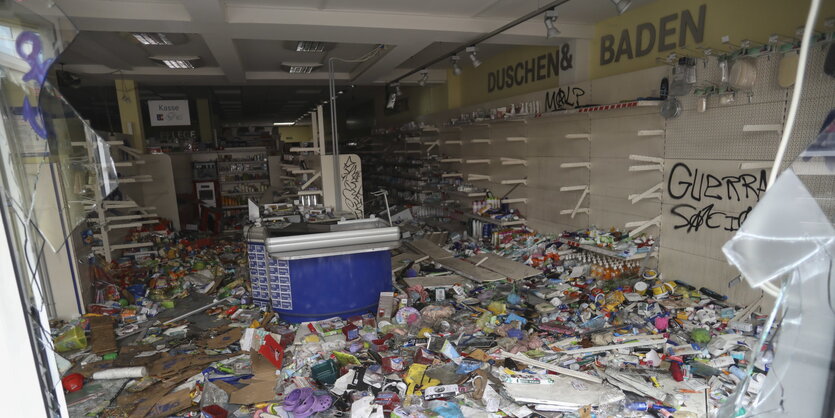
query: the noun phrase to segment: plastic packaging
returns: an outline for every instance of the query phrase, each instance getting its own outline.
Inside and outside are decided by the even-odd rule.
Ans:
[[[116,379],[133,378],[138,378],[148,376],[147,368],[143,366],[138,366],[134,367],[129,367],[109,369],[96,372],[91,377],[96,380]]]
[[[82,349],[87,347],[87,340],[83,329],[80,325],[71,328],[59,336],[54,341],[54,347],[57,352],[63,352],[78,349]]]

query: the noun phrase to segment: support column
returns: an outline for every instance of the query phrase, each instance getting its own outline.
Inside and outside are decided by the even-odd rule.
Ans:
[[[201,142],[210,144],[214,142],[214,139],[212,125],[212,119],[211,110],[208,98],[198,98],[196,101],[198,124],[199,122],[199,133]]]
[[[116,80],[115,83],[121,123],[123,133],[132,135],[132,142],[130,145],[141,152],[145,153],[145,144],[144,129],[141,106],[138,89],[138,84],[132,80]]]

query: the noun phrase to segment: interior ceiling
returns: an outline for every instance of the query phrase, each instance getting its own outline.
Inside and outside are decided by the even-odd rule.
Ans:
[[[177,0],[55,0],[79,30],[78,37],[61,58],[66,70],[79,74],[92,82],[104,83],[118,76],[156,84],[226,85],[327,84],[327,61],[330,57],[349,59],[360,57],[380,45],[385,45],[381,53],[366,63],[336,63],[336,81],[361,85],[382,84],[477,36],[490,31],[544,4],[547,0]],[[593,23],[617,14],[610,0],[572,0],[559,7],[561,39],[546,39],[541,19],[535,18],[493,38],[479,48],[482,58],[502,51],[502,46],[531,45],[554,45],[573,38],[590,39],[593,35]],[[153,55],[180,56],[200,56],[197,69],[170,69],[149,59]],[[143,46],[130,36],[130,32],[157,32],[167,34],[176,44],[168,46]],[[281,64],[287,62],[317,63],[323,65],[310,74],[289,74]],[[295,52],[295,43],[302,40],[326,42],[328,48],[322,53]],[[429,81],[444,82],[445,72],[435,71]],[[652,0],[633,0],[633,8]]]
[[[203,86],[203,96],[213,98],[222,114],[231,118],[258,113],[270,113],[277,118],[292,119],[327,97],[328,58],[355,59],[375,50],[380,52],[367,62],[334,62],[337,86],[380,86],[410,70],[419,69],[429,61],[480,35],[491,31],[545,4],[547,0],[110,0],[54,0],[79,30],[78,36],[58,60],[61,69],[80,75],[83,87],[112,86],[114,79],[123,78],[137,81],[148,97],[165,92],[170,95],[186,91],[191,86]],[[569,39],[591,39],[594,34],[594,22],[617,15],[611,0],[571,0],[559,7],[558,26],[563,36],[558,39],[546,39],[542,18],[534,18],[479,45],[479,57],[486,58],[518,45],[557,45]],[[153,60],[149,56],[199,56],[196,69],[170,69]],[[164,33],[175,45],[143,46],[131,36],[132,32]],[[445,60],[430,67],[429,83],[446,82],[448,64]],[[318,53],[296,52],[296,43],[303,40],[325,42],[325,51]],[[322,64],[310,74],[290,74],[282,63]],[[240,94],[217,95],[212,87],[237,86]],[[308,98],[296,90],[304,86],[320,90]],[[633,8],[654,0],[633,0]],[[419,74],[404,80],[415,84]]]

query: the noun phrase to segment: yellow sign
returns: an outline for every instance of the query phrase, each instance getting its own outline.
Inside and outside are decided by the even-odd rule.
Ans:
[[[535,46],[512,48],[484,60],[483,64],[477,68],[470,67],[465,57],[460,61],[464,72],[459,76],[460,82],[460,93],[461,101],[460,105],[465,106],[548,89],[559,86],[558,77],[560,69],[560,44],[546,47]],[[563,67],[568,62],[562,62]]]
[[[680,56],[699,56],[703,53],[696,47],[711,48],[718,51],[729,51],[746,38],[756,44],[766,43],[770,35],[778,34],[785,38],[792,38],[797,28],[804,25],[809,5],[809,1],[787,0],[657,0],[641,7],[631,9],[622,15],[604,20],[595,25],[595,36],[591,43],[590,66],[590,77],[594,79],[658,66],[657,58],[664,58],[673,51]],[[835,2],[825,0],[822,4],[816,29],[823,31],[824,20],[835,16]],[[726,35],[731,45],[722,44],[722,39]]]

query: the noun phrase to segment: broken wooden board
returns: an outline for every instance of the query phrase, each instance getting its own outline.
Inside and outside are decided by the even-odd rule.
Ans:
[[[424,261],[429,258],[426,255],[409,252],[406,252],[393,257],[392,258],[392,272],[395,273],[401,270],[407,266],[410,261],[417,263]]]
[[[464,284],[472,281],[460,275],[454,274],[449,275],[435,276],[425,276],[406,278],[403,279],[409,287],[416,286],[421,286],[425,288],[435,288],[440,287],[449,288],[456,284]]]
[[[501,256],[493,253],[486,253],[473,256],[468,260],[473,262],[480,267],[490,270],[505,276],[512,280],[522,280],[531,277],[541,275],[542,271],[533,268],[526,265]]]
[[[504,280],[505,276],[489,270],[480,267],[476,267],[474,264],[455,258],[443,258],[445,259],[435,260],[439,264],[445,268],[461,275],[476,282],[490,282]]]
[[[448,252],[434,243],[426,239],[421,239],[405,243],[406,246],[413,250],[426,255],[437,261],[453,257],[453,254]]]
[[[449,233],[445,231],[441,232],[432,232],[424,234],[424,238],[438,245],[443,245],[448,240]]]
[[[109,316],[94,316],[89,318],[91,333],[91,351],[96,354],[99,355],[118,351],[114,327],[114,321]]]

